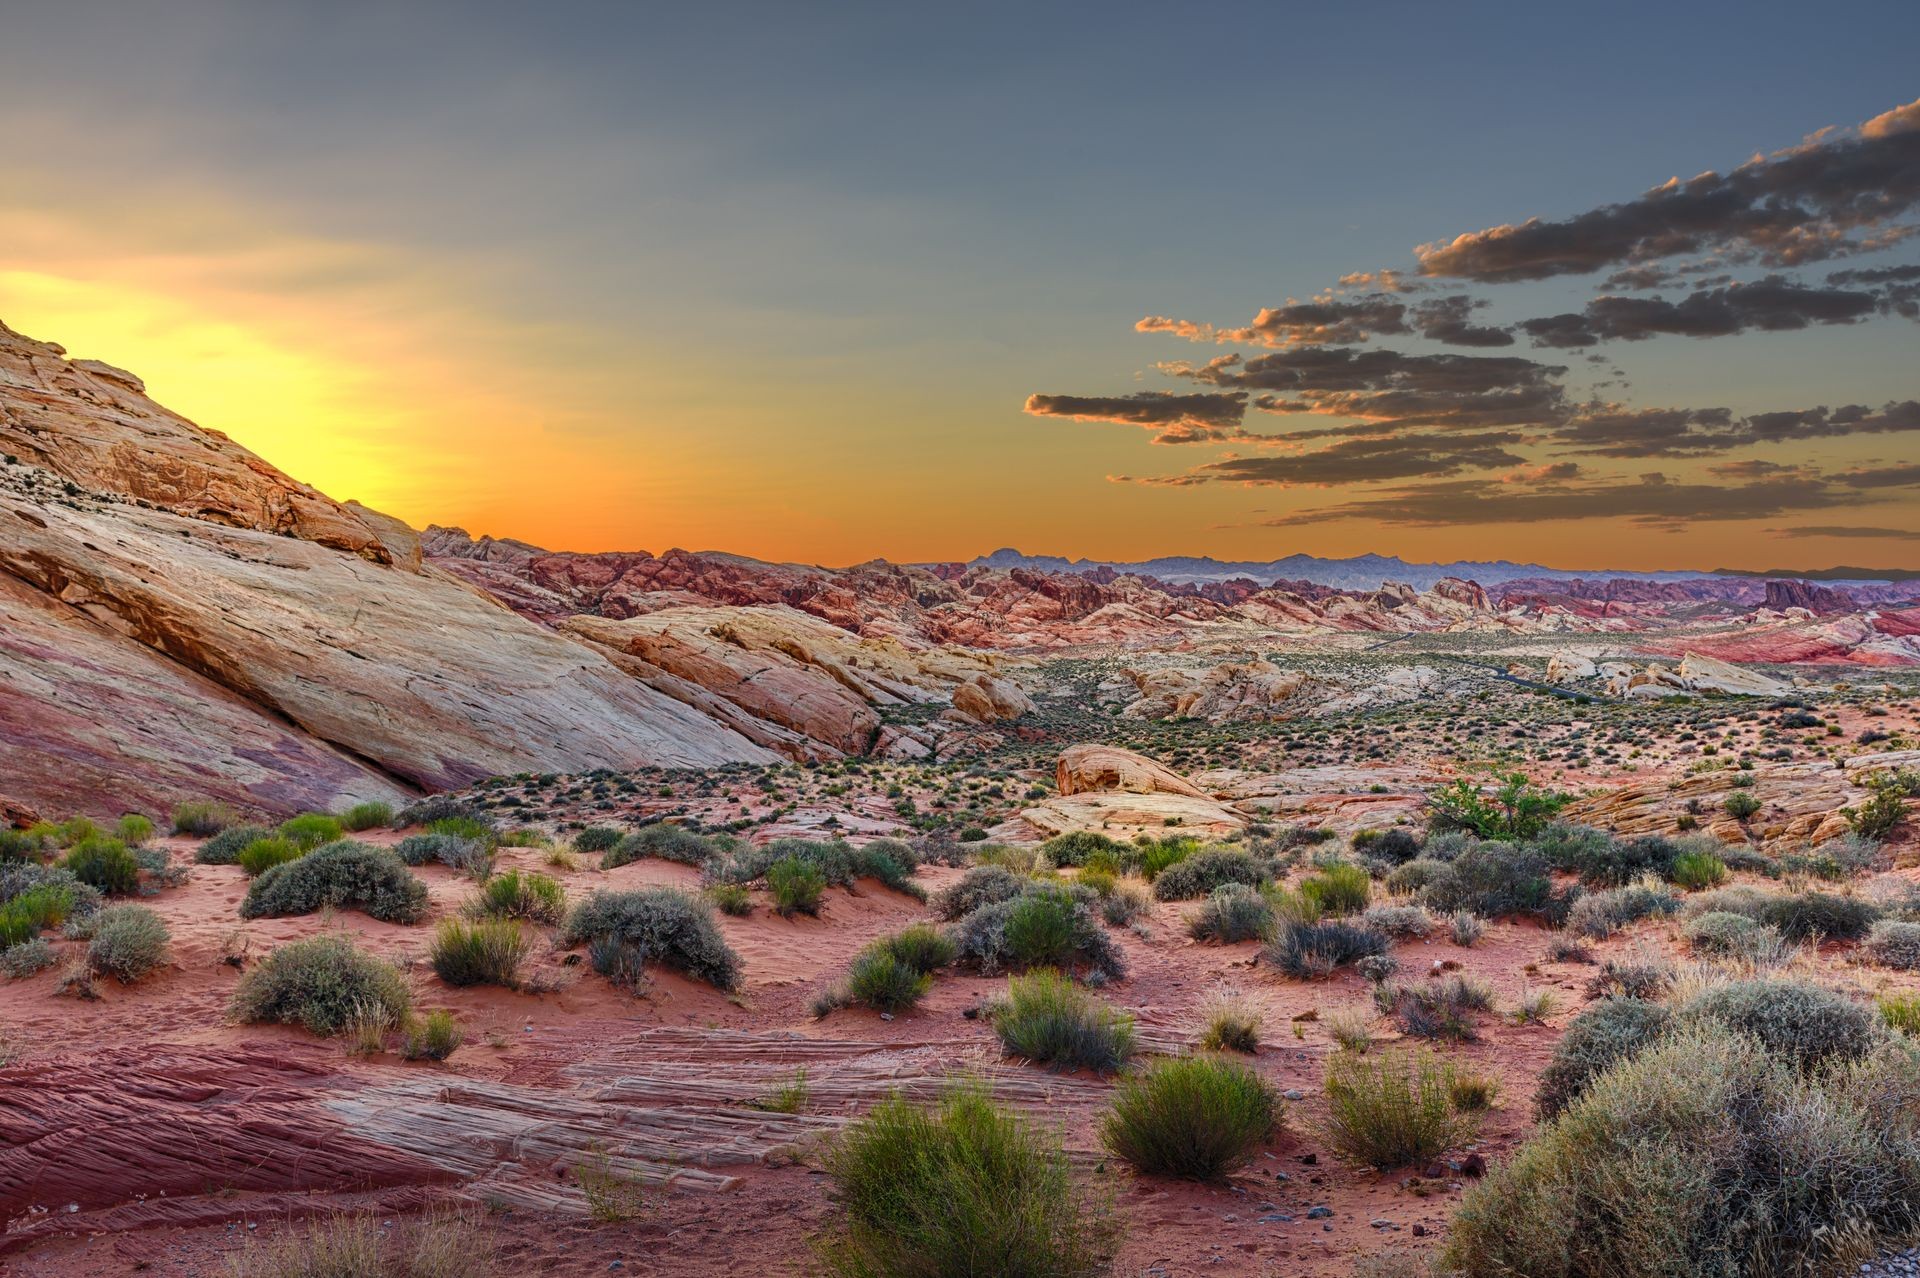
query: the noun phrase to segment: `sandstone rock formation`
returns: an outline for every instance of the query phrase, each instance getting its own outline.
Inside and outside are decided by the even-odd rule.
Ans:
[[[1097,830],[1118,838],[1130,838],[1141,833],[1161,835],[1174,830],[1206,837],[1223,835],[1246,826],[1246,817],[1165,766],[1128,749],[1084,743],[1062,751],[1056,766],[1057,795],[1022,811],[1018,817],[991,832],[994,838],[1017,842],[1028,842],[1075,830]]]
[[[59,348],[0,329],[0,670],[0,786],[10,799],[53,812],[81,809],[101,816],[207,794],[271,812],[461,784],[502,772],[763,760],[775,757],[739,733],[624,674],[600,653],[521,618],[485,594],[419,562],[417,542],[403,524],[315,493],[234,444],[154,405],[124,376],[62,359]]]

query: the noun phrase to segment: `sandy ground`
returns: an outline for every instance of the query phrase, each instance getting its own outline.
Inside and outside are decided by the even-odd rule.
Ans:
[[[234,1053],[249,1045],[315,1061],[344,1080],[411,1078],[564,1087],[571,1068],[650,1029],[788,1031],[799,1040],[859,1040],[902,1052],[958,1042],[997,1062],[998,1046],[986,1022],[966,1016],[1005,988],[1002,980],[945,972],[919,1008],[889,1020],[856,1008],[813,1019],[809,1004],[869,940],[931,915],[918,901],[867,882],[855,893],[833,888],[820,918],[781,919],[765,908],[720,923],[744,963],[747,984],[736,998],[664,973],[639,1000],[615,992],[585,965],[544,947],[526,973],[542,994],[444,987],[423,961],[433,927],[379,924],[356,912],[238,923],[245,876],[235,867],[192,866],[188,884],[146,899],[173,931],[172,965],[131,988],[103,981],[98,1003],[55,998],[56,971],[0,984],[0,1022],[22,1061],[78,1071],[120,1049],[159,1058],[191,1048]],[[1221,987],[1249,994],[1265,1008],[1266,1039],[1255,1066],[1290,1097],[1282,1129],[1251,1166],[1221,1187],[1136,1178],[1099,1158],[1090,1103],[1036,1107],[1104,1185],[1129,1229],[1116,1274],[1345,1275],[1358,1255],[1427,1246],[1443,1233],[1465,1176],[1408,1182],[1419,1167],[1384,1174],[1343,1165],[1320,1136],[1322,1064],[1332,1049],[1322,1016],[1339,1007],[1372,1008],[1365,981],[1349,969],[1322,983],[1293,982],[1258,962],[1256,945],[1203,946],[1184,934],[1190,903],[1157,905],[1139,933],[1116,931],[1131,972],[1104,995],[1135,1014],[1150,1039],[1189,1037],[1204,999]],[[581,1215],[499,1204],[476,1214],[507,1274],[804,1272],[808,1238],[829,1220],[828,1184],[800,1155],[724,1168],[739,1180],[730,1190],[654,1189],[638,1219],[599,1225]],[[293,1028],[230,1025],[223,1012],[241,973],[225,957],[240,950],[251,956],[327,926],[345,930],[371,950],[408,964],[421,1008],[450,1007],[467,1027],[467,1044],[444,1065],[354,1058]],[[1457,1067],[1499,1079],[1500,1097],[1468,1152],[1497,1162],[1527,1134],[1535,1077],[1565,1022],[1584,1005],[1593,967],[1545,961],[1550,933],[1531,923],[1498,923],[1471,949],[1443,938],[1400,943],[1393,951],[1410,977],[1443,963],[1490,983],[1503,1010],[1515,1007],[1524,989],[1552,990],[1558,1006],[1545,1025],[1515,1025],[1508,1016],[1482,1016],[1477,1040],[1445,1049]],[[354,1193],[251,1192],[242,1184],[211,1194],[191,1225],[53,1237],[0,1256],[0,1274],[57,1278],[115,1274],[194,1275],[223,1272],[222,1256],[308,1212],[362,1207],[394,1216],[458,1189],[442,1183]],[[696,870],[647,860],[612,871],[555,871],[575,900],[591,890],[657,883],[697,886]],[[436,918],[459,908],[473,885],[443,867],[423,867]],[[1649,943],[1671,950],[1671,924],[1593,946],[1598,958]],[[1822,966],[1869,989],[1894,983],[1885,972],[1850,967],[1837,949]],[[503,849],[501,865],[548,870],[535,850]],[[1059,1079],[1063,1095],[1098,1097],[1105,1079]],[[929,867],[920,879],[934,889],[959,871]],[[825,1113],[852,1115],[862,1106],[824,1099]],[[129,1200],[143,1193],[136,1174],[119,1190]],[[175,859],[190,859],[190,842],[169,840]],[[760,1065],[779,1067],[777,1046]]]

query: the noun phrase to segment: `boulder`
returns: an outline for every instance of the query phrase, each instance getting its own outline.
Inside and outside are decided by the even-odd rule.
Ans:
[[[1118,792],[1134,794],[1167,794],[1199,799],[1208,798],[1197,787],[1170,769],[1136,752],[1119,747],[1095,744],[1082,744],[1067,748],[1059,757],[1056,767],[1056,787],[1061,796],[1089,793]]]

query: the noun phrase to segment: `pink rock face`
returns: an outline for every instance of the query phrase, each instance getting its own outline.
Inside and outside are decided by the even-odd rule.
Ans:
[[[1167,767],[1143,755],[1120,747],[1092,744],[1074,745],[1061,753],[1056,766],[1056,786],[1062,796],[1086,793],[1121,792],[1135,794],[1170,794],[1196,798],[1207,798],[1203,791]]]

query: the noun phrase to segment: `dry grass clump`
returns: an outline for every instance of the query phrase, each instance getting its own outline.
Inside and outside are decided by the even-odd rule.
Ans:
[[[474,1223],[458,1215],[438,1213],[392,1227],[380,1216],[371,1214],[339,1216],[288,1227],[270,1241],[251,1240],[227,1262],[228,1278],[490,1278],[500,1272],[492,1259],[491,1245]]]
[[[1281,1104],[1275,1092],[1248,1066],[1216,1056],[1156,1059],[1143,1073],[1122,1079],[1101,1126],[1101,1142],[1112,1153],[1147,1174],[1214,1182],[1250,1161],[1280,1120]]]
[[[1133,1017],[1108,1006],[1056,970],[1045,968],[1010,978],[1006,997],[991,1010],[994,1028],[1009,1055],[1062,1069],[1085,1068],[1106,1072],[1120,1068],[1133,1053],[1135,1045]]]
[[[449,986],[494,985],[509,989],[519,988],[519,971],[532,945],[520,922],[511,918],[486,918],[471,922],[451,918],[441,920],[429,951],[429,961],[437,976]]]
[[[1455,1071],[1447,1061],[1424,1049],[1385,1051],[1363,1055],[1342,1051],[1329,1058],[1323,1084],[1329,1108],[1325,1134],[1330,1144],[1347,1159],[1382,1169],[1425,1163],[1459,1142],[1472,1130],[1473,1124],[1459,1113],[1454,1103]]]
[[[86,954],[87,967],[97,975],[110,975],[123,984],[131,984],[160,966],[166,959],[170,935],[165,923],[155,911],[140,905],[122,904],[103,908],[90,918],[91,935]]]

